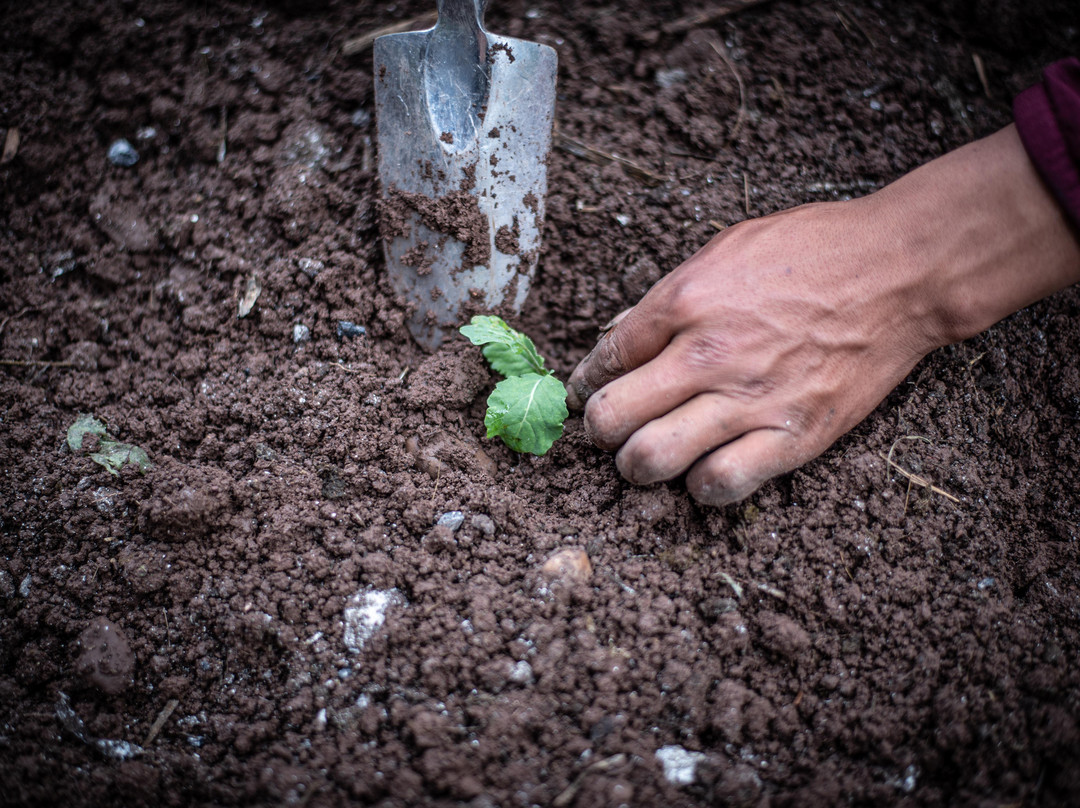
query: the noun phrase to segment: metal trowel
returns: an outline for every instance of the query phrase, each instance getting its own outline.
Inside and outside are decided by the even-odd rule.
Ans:
[[[389,274],[396,291],[410,303],[409,328],[419,345],[434,351],[450,331],[460,325],[463,306],[486,311],[504,305],[519,313],[536,266],[541,241],[547,168],[554,114],[557,55],[552,48],[532,42],[490,34],[484,27],[485,0],[438,0],[438,22],[430,30],[381,36],[374,42],[374,72],[379,171],[381,182],[380,222]]]

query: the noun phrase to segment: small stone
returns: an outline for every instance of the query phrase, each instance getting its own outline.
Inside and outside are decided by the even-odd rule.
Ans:
[[[447,527],[452,531],[456,531],[461,527],[464,522],[464,514],[460,511],[450,511],[442,514],[438,519],[436,525]]]
[[[118,139],[112,143],[109,148],[107,158],[112,164],[123,167],[131,167],[137,163],[139,159],[139,155],[130,142],[125,139]]]
[[[495,524],[491,517],[485,514],[474,514],[471,520],[471,525],[485,535],[489,536],[494,535],[496,528]]]
[[[0,596],[7,598],[13,597],[15,593],[15,588],[13,579],[9,572],[5,570],[0,570]]]
[[[301,272],[310,278],[314,280],[325,267],[324,263],[320,260],[303,257],[297,260],[297,265]]]
[[[363,108],[359,108],[353,112],[350,120],[353,127],[358,128],[366,128],[371,122],[371,113]]]
[[[515,663],[512,667],[508,676],[508,681],[518,684],[524,685],[531,684],[534,680],[533,669],[528,661],[522,660]]]
[[[592,566],[585,550],[579,547],[567,547],[557,551],[545,561],[541,568],[541,573],[546,577],[552,580],[560,580],[570,583],[584,583],[592,576]]]
[[[352,654],[360,653],[365,645],[385,622],[387,612],[391,606],[406,605],[406,600],[396,588],[387,590],[370,590],[359,593],[350,598],[343,614],[344,630],[344,642],[347,650]]]
[[[145,126],[138,129],[136,133],[136,137],[138,140],[147,141],[152,140],[156,137],[157,133],[156,129],[151,126]]]
[[[663,89],[669,88],[687,81],[689,77],[687,71],[681,68],[675,68],[673,69],[660,69],[656,71],[655,78],[656,84]]]
[[[31,587],[32,579],[31,575],[28,573],[21,582],[18,590],[20,597],[26,598],[29,596]]]
[[[672,784],[681,786],[694,784],[696,778],[696,770],[699,763],[703,762],[706,758],[705,753],[689,751],[679,745],[662,746],[654,755],[662,764],[665,778]]]
[[[292,338],[294,343],[299,344],[305,343],[309,341],[311,337],[310,328],[303,324],[298,323],[294,325]]]
[[[93,501],[96,508],[99,512],[106,513],[111,511],[115,508],[119,491],[115,489],[105,486],[100,486],[93,492]]]
[[[363,325],[359,325],[348,321],[343,320],[338,322],[337,329],[337,334],[339,338],[353,338],[360,337],[366,334],[366,329]]]

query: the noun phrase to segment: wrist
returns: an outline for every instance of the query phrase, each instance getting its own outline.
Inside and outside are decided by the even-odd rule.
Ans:
[[[884,219],[912,279],[907,304],[920,339],[928,350],[973,336],[1021,308],[1080,280],[1080,244],[1070,223],[1037,174],[1020,141],[1013,125],[923,166],[867,199]]]

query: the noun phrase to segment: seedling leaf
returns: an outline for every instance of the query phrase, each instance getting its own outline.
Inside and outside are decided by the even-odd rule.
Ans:
[[[553,375],[528,374],[507,378],[497,384],[487,401],[488,407],[485,422],[488,438],[499,436],[513,451],[544,455],[562,434],[564,421],[569,416],[565,403],[566,389]]]
[[[147,453],[139,446],[106,440],[100,443],[100,451],[89,455],[90,459],[102,466],[115,476],[119,476],[120,470],[124,466],[130,463],[138,466],[139,470],[145,473],[151,466]]]
[[[102,439],[107,438],[107,431],[104,423],[88,414],[80,414],[72,425],[67,430],[67,442],[70,449],[74,452],[81,451],[85,434],[96,434]]]
[[[562,434],[564,421],[568,416],[565,387],[544,367],[544,361],[529,337],[511,328],[499,316],[473,316],[471,323],[459,329],[473,344],[483,346],[482,352],[494,370],[505,377],[489,396],[485,422],[488,438],[498,436],[514,451],[543,455]]]
[[[523,354],[515,350],[513,346],[500,343],[491,343],[484,346],[482,350],[484,356],[495,371],[501,374],[504,378],[508,378],[536,372],[536,369]]]
[[[507,378],[529,372],[540,374],[550,373],[544,366],[544,361],[538,352],[532,340],[526,335],[511,328],[500,317],[480,315],[473,317],[469,325],[463,326],[458,330],[475,345],[484,345],[483,354],[494,370]]]
[[[109,434],[104,423],[88,414],[80,414],[67,431],[67,443],[73,452],[81,451],[84,439],[87,434],[96,434],[99,438],[98,451],[90,454],[90,459],[105,468],[115,476],[119,476],[120,471],[126,464],[135,464],[144,474],[152,465],[146,452],[141,447],[121,442]]]

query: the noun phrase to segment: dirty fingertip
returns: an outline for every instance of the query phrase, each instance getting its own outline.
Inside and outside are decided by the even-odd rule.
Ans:
[[[588,392],[580,381],[572,376],[565,386],[567,393],[566,403],[569,409],[576,410],[582,410],[588,397]]]

